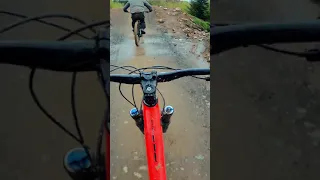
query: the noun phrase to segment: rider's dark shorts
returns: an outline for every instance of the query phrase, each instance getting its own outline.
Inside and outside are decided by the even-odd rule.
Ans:
[[[132,22],[132,28],[134,28],[134,25],[136,21],[140,20],[141,24],[141,28],[144,29],[146,28],[145,21],[145,17],[143,12],[139,12],[141,13],[135,13],[131,14]]]

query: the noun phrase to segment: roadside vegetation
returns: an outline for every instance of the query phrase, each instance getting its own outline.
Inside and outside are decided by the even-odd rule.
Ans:
[[[166,7],[169,8],[180,8],[183,12],[188,13],[188,9],[190,5],[188,2],[184,2],[182,1],[178,2],[172,1],[164,1],[160,0],[158,1],[148,1],[151,5],[160,6]]]
[[[186,13],[192,16],[193,18],[193,22],[198,25],[202,29],[209,32],[210,30],[210,1],[208,0],[191,0],[191,2],[171,0],[149,0],[148,2],[153,5],[156,6],[161,6],[169,8],[180,8],[182,12]],[[110,0],[110,5],[111,9],[116,8],[121,8],[125,5],[124,4],[120,2]]]
[[[111,0],[110,3],[110,7],[111,9],[116,8],[121,8],[125,5],[123,3],[117,2]]]
[[[209,22],[210,20],[210,5],[208,0],[192,0],[188,9],[189,14],[190,14],[202,20]]]
[[[201,29],[206,31],[209,32],[210,32],[210,22],[206,21],[203,21],[203,20],[196,17],[193,17],[193,22],[200,27],[201,27]]]
[[[193,22],[198,25],[202,29],[209,32],[210,30],[210,1],[208,0],[193,0],[189,3],[184,1],[179,1],[171,0],[173,1],[167,0],[166,1],[160,0],[154,0],[152,1],[147,1],[151,4],[157,6],[161,6],[169,8],[180,8],[183,12],[193,16]]]
[[[193,20],[193,22],[202,28],[203,30],[210,31],[210,1],[208,0],[191,0],[190,6],[188,8],[188,13],[194,17]]]

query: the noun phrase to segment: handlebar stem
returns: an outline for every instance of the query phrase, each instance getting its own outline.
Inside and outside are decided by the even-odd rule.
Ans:
[[[143,100],[146,105],[150,107],[152,107],[156,105],[158,101],[157,100],[156,94],[157,82],[157,72],[155,71],[151,71],[153,72],[142,72],[140,73],[141,79],[141,87],[143,91]]]

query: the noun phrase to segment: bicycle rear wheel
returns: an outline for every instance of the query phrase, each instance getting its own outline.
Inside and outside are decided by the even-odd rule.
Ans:
[[[140,29],[139,31],[139,25],[140,21],[136,21],[134,25],[134,34],[135,42],[136,46],[139,46],[140,36],[139,37],[140,31],[139,33]]]

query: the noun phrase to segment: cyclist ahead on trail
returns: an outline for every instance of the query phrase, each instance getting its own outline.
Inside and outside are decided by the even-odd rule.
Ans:
[[[130,11],[132,20],[132,27],[134,30],[134,25],[136,21],[140,20],[141,24],[141,28],[142,34],[145,34],[145,29],[146,27],[145,22],[145,18],[144,14],[145,8],[146,6],[149,10],[149,12],[152,12],[152,6],[145,0],[128,0],[128,1],[125,5],[123,9],[124,12],[128,12],[128,8],[130,7]]]

